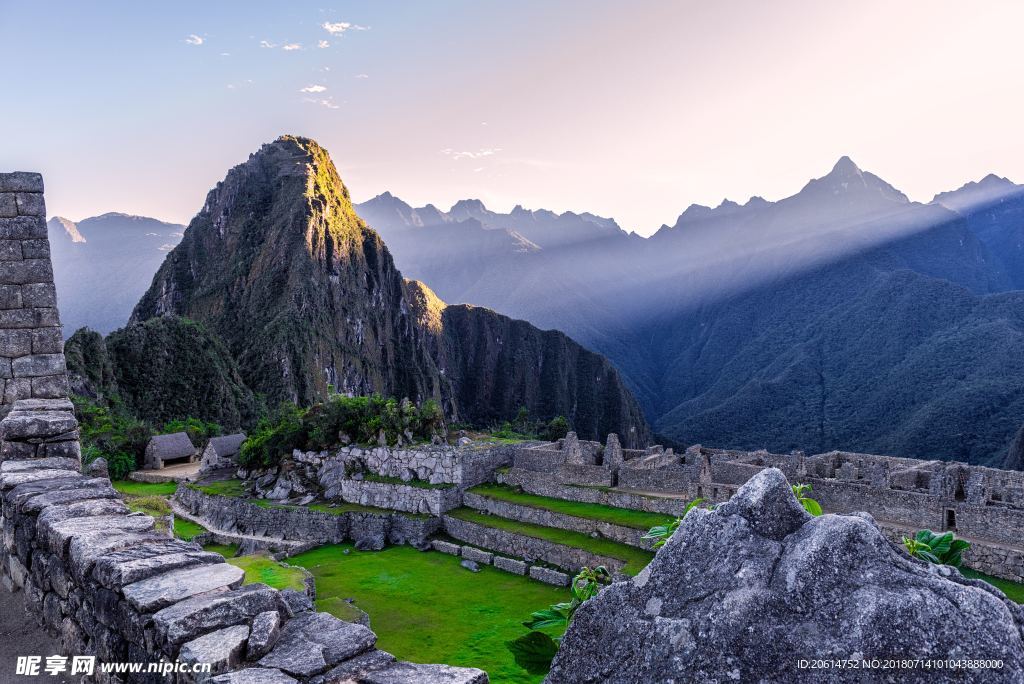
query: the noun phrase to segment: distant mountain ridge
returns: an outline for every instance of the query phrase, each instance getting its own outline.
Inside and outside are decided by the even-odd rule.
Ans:
[[[837,448],[1000,465],[1024,420],[1020,299],[1024,284],[1024,188],[994,174],[938,196],[928,205],[911,201],[897,189],[844,156],[826,175],[808,182],[797,194],[774,202],[755,197],[743,204],[725,200],[718,207],[689,206],[674,224],[645,239],[621,229],[614,221],[585,213],[516,210],[495,213],[477,200],[462,200],[446,212],[433,205],[414,207],[386,192],[354,208],[381,235],[404,275],[430,284],[441,300],[485,306],[547,329],[561,330],[612,360],[660,433],[679,442],[750,448],[821,450]]]
[[[47,223],[59,304],[66,337],[81,327],[89,327],[103,333],[107,333],[125,324],[135,303],[145,290],[167,252],[180,241],[184,226],[146,217],[111,212],[77,222],[58,216],[51,217]]]
[[[637,404],[611,363],[558,332],[546,332],[480,307],[448,306],[423,285],[404,280],[383,240],[354,213],[349,195],[326,151],[310,139],[285,136],[265,146],[232,171],[212,190],[178,246],[169,253],[134,310],[129,328],[165,316],[196,320],[226,345],[246,385],[274,404],[286,399],[306,406],[331,391],[439,400],[450,418],[481,424],[512,419],[521,406],[542,421],[564,414],[580,434],[595,438],[617,431],[627,443],[640,444],[649,440],[648,427]]]

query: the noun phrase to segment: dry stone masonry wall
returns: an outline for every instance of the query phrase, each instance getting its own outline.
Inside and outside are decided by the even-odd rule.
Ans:
[[[64,655],[94,655],[102,662],[170,662],[211,664],[211,675],[177,672],[168,677],[148,674],[107,674],[97,668],[88,681],[186,683],[199,681],[277,684],[344,681],[483,683],[488,679],[482,670],[404,663],[375,648],[376,635],[366,627],[314,611],[305,593],[275,590],[262,584],[243,585],[244,572],[191,542],[182,542],[156,530],[151,516],[131,513],[107,478],[82,475],[78,426],[69,401],[45,227],[41,177],[37,174],[0,174],[0,309],[3,382],[2,406],[7,415],[0,423],[0,580],[3,590],[22,592],[26,609],[59,639]]]
[[[2,404],[9,407],[17,399],[67,397],[67,389],[61,329],[57,307],[46,224],[42,177],[36,173],[0,173],[0,381],[2,385]]]

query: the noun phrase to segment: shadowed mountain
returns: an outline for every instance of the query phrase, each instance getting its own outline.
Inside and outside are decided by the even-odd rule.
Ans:
[[[272,402],[288,399],[305,405],[325,396],[331,386],[341,392],[441,400],[449,417],[459,420],[487,421],[511,419],[521,405],[542,420],[564,413],[580,433],[594,437],[616,431],[633,443],[645,442],[649,434],[638,406],[609,362],[557,332],[543,333],[523,321],[514,321],[486,309],[448,307],[425,288],[404,282],[381,238],[358,217],[326,151],[307,138],[282,137],[249,157],[211,191],[203,208],[191,222],[179,246],[170,252],[132,315],[133,324],[162,316],[179,316],[199,321],[228,347],[246,384]]]

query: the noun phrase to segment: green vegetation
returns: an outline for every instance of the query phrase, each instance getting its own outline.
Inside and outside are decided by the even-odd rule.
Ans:
[[[488,671],[493,682],[524,683],[540,682],[541,677],[529,675],[516,665],[504,643],[521,635],[520,620],[537,606],[559,602],[566,598],[567,591],[483,565],[477,574],[459,567],[459,558],[434,552],[423,553],[407,546],[389,547],[377,553],[344,552],[352,545],[322,546],[294,557],[288,561],[312,571],[317,583],[317,609],[333,612],[340,606],[337,599],[355,598],[355,605],[369,614],[372,627],[378,636],[378,647],[405,659],[417,662],[442,662],[457,666],[478,667]]]
[[[811,515],[816,517],[821,516],[823,512],[821,506],[815,499],[805,496],[806,493],[812,491],[812,485],[799,483],[791,486],[794,495],[803,508]]]
[[[562,438],[572,429],[567,419],[563,416],[556,416],[547,423],[531,419],[528,409],[523,405],[518,411],[515,419],[492,427],[489,432],[494,439],[512,442],[535,439],[541,439],[547,441],[555,441]]]
[[[201,484],[192,484],[186,485],[190,488],[198,490],[210,495],[218,496],[239,497],[244,497],[248,495],[248,490],[245,482],[238,479],[227,479]]]
[[[971,544],[965,540],[956,538],[953,532],[949,531],[942,534],[938,534],[929,530],[919,530],[913,538],[903,537],[903,544],[908,553],[912,556],[931,563],[960,567],[962,562],[962,554]]]
[[[124,478],[141,463],[149,439],[153,432],[148,426],[134,418],[115,401],[109,408],[84,397],[72,396],[81,436],[83,464],[87,464],[100,457],[106,459],[111,479],[119,480]]]
[[[305,588],[304,581],[305,573],[299,568],[279,562],[264,555],[257,554],[244,556],[227,558],[227,562],[245,571],[245,584],[256,583],[262,583],[277,589],[292,589],[303,592]]]
[[[155,495],[131,497],[126,498],[126,503],[131,511],[140,512],[155,517],[168,516],[171,512],[171,508],[166,498],[162,496]]]
[[[443,415],[438,403],[430,399],[418,406],[407,399],[399,401],[378,395],[355,397],[332,394],[329,399],[306,409],[287,403],[281,405],[273,414],[262,419],[242,447],[238,462],[247,467],[265,467],[277,464],[282,457],[296,449],[316,451],[346,443],[375,444],[382,430],[389,444],[413,441],[427,441],[444,431]]]
[[[463,507],[446,513],[458,519],[497,529],[503,530],[576,548],[583,549],[592,553],[621,560],[626,563],[622,570],[624,574],[634,575],[647,565],[653,557],[653,553],[624,544],[601,538],[593,538],[586,534],[515,521],[488,515]]]
[[[651,527],[649,531],[643,536],[644,539],[655,540],[653,546],[655,549],[665,545],[678,528],[683,520],[690,511],[701,506],[704,502],[704,498],[696,498],[687,503],[681,516],[672,521],[666,525],[659,525]],[[713,505],[709,505],[705,508],[713,509]]]
[[[204,550],[211,552],[218,553],[226,558],[232,558],[236,556],[239,548],[237,544],[224,544],[210,543],[203,546]]]
[[[1017,603],[1024,604],[1024,584],[984,574],[969,568],[960,567],[960,572],[966,577],[985,581],[1001,590],[1008,598]]]
[[[553,604],[548,608],[533,612],[528,620],[522,623],[531,631],[525,635],[506,643],[517,664],[531,674],[542,675],[548,672],[561,642],[561,635],[570,625],[576,611],[585,601],[597,595],[602,585],[610,584],[610,576],[606,568],[599,566],[592,570],[588,567],[583,567],[570,584],[571,601]],[[555,637],[544,631],[545,630],[557,630]]]
[[[646,530],[654,526],[666,524],[670,516],[614,507],[600,504],[571,501],[526,493],[516,488],[507,485],[493,484],[485,484],[468,489],[469,492],[493,499],[567,515],[639,529]]]
[[[194,522],[184,519],[179,516],[175,516],[174,521],[174,533],[176,537],[185,541],[190,541],[207,531],[204,527]]]
[[[112,485],[119,492],[127,496],[168,496],[173,495],[177,487],[177,483],[173,482],[149,483],[137,482],[129,480],[113,480]]]

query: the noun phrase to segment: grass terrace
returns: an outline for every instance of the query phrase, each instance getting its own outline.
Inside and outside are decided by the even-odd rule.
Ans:
[[[996,587],[1005,593],[1008,598],[1017,603],[1024,604],[1024,584],[1019,583],[1008,580],[987,575],[968,568],[961,568],[961,572],[966,578],[979,579],[989,583]]]
[[[111,482],[116,491],[126,496],[170,496],[174,494],[178,484],[174,482],[152,483],[146,483],[129,480],[116,480]]]
[[[608,523],[645,531],[657,525],[665,525],[674,518],[669,515],[639,511],[598,504],[572,501],[526,493],[507,485],[493,484],[485,484],[471,488],[466,491],[488,498],[529,507],[591,520]]]
[[[585,550],[595,554],[619,559],[625,562],[622,572],[633,576],[646,566],[655,555],[651,552],[602,538],[593,538],[586,534],[509,520],[501,517],[485,514],[470,508],[463,507],[447,512],[449,516],[469,522]]]
[[[420,552],[408,546],[393,546],[376,553],[360,553],[349,544],[320,547],[290,558],[289,562],[312,571],[317,583],[317,608],[349,620],[346,598],[355,598],[354,605],[368,613],[378,639],[377,646],[405,660],[481,668],[489,672],[492,682],[527,683],[540,682],[542,677],[530,675],[516,665],[505,643],[526,633],[521,624],[532,612],[569,598],[568,590],[547,585],[483,565],[477,574],[461,568],[457,557],[435,552]]]

